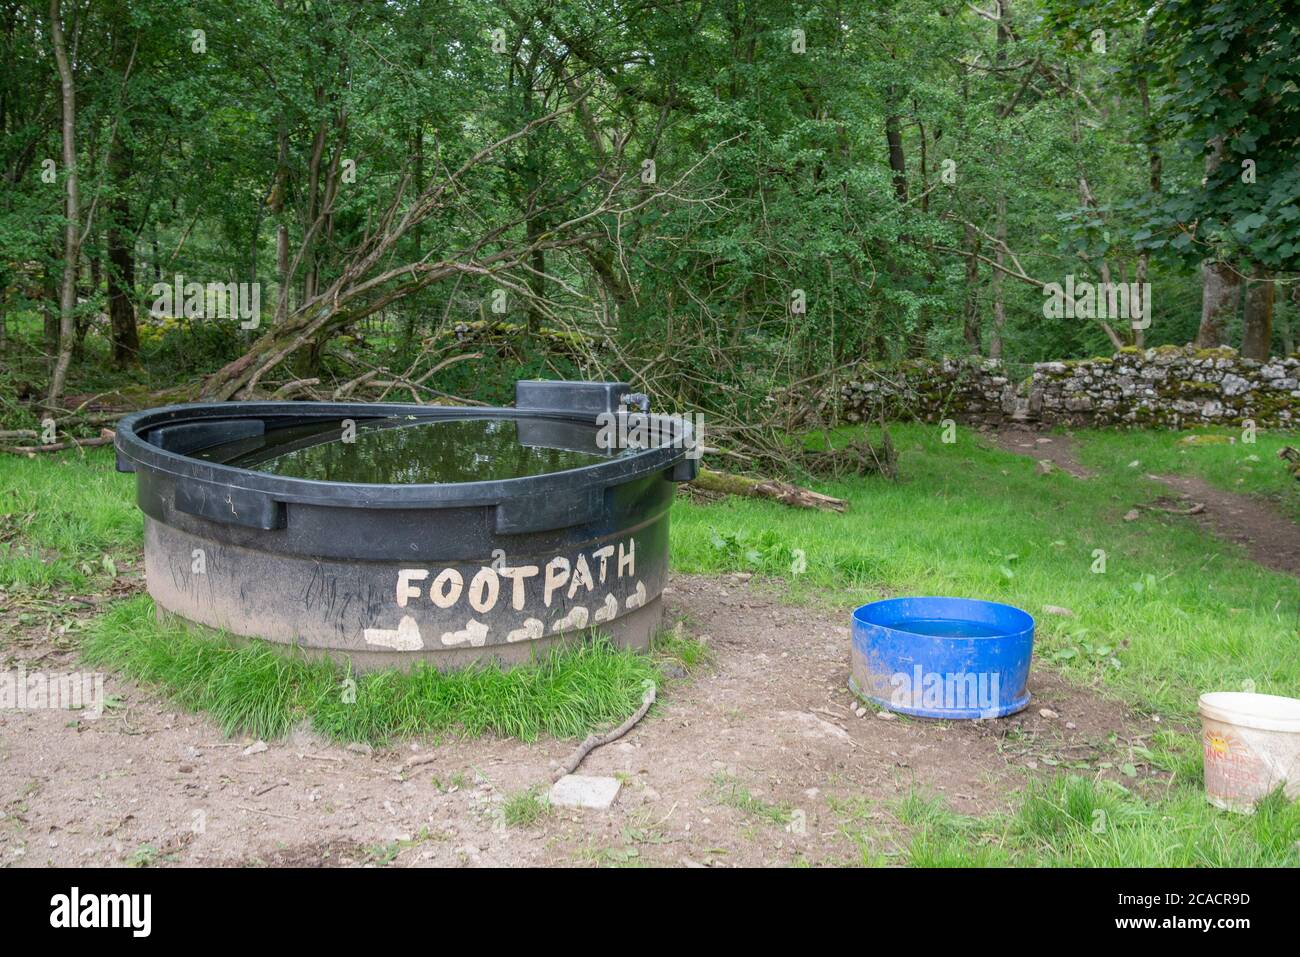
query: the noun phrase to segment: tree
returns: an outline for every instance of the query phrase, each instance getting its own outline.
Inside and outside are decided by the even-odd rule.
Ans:
[[[63,274],[59,297],[60,319],[57,357],[51,376],[46,405],[52,410],[56,408],[62,396],[73,351],[75,328],[76,288],[81,242],[81,228],[77,165],[76,118],[76,95],[75,84],[64,35],[59,0],[50,0],[49,12],[51,39],[60,81],[61,103],[62,156],[65,192],[65,216],[63,254]]]
[[[1153,80],[1163,88],[1167,117],[1181,127],[1187,150],[1204,155],[1204,177],[1198,182],[1183,180],[1165,197],[1154,197],[1149,223],[1139,236],[1150,249],[1167,249],[1202,262],[1203,306],[1197,343],[1206,346],[1223,344],[1227,320],[1235,315],[1243,274],[1253,275],[1258,283],[1273,283],[1272,274],[1300,268],[1300,212],[1294,200],[1300,193],[1300,167],[1295,162],[1295,145],[1300,139],[1300,105],[1294,92],[1300,77],[1300,29],[1293,4],[1280,0],[1245,3],[1167,0],[1151,9]],[[1273,295],[1256,294],[1252,302],[1246,344],[1255,359],[1266,357]]]

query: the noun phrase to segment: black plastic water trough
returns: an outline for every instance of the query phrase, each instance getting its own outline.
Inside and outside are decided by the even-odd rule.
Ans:
[[[659,624],[668,556],[668,514],[675,482],[691,480],[698,470],[688,423],[650,415],[651,435],[612,446],[600,427],[637,418],[622,403],[637,399],[623,383],[520,381],[514,409],[350,403],[256,402],[181,405],[136,413],[121,421],[116,438],[118,469],[137,474],[137,499],[145,517],[145,554],[148,588],[159,609],[207,626],[352,661],[358,670],[427,661],[445,669],[489,658],[515,663],[556,642],[599,630],[623,647],[644,648]]]

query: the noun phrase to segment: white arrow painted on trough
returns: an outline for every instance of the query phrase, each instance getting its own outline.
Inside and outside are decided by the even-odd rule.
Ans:
[[[419,627],[414,618],[408,615],[401,617],[397,629],[366,628],[363,633],[365,641],[370,644],[402,651],[420,650],[424,647]]]

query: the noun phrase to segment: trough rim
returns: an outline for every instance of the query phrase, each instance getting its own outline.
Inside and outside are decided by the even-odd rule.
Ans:
[[[195,421],[283,416],[311,418],[376,418],[410,415],[427,419],[518,418],[546,419],[596,425],[596,416],[528,408],[433,406],[397,403],[242,401],[180,404],[133,412],[119,422],[114,443],[120,471],[148,470],[181,481],[208,482],[263,494],[283,503],[365,509],[435,509],[496,505],[505,501],[561,494],[572,495],[576,489],[605,488],[625,484],[675,467],[686,458],[692,426],[688,420],[652,414],[650,419],[674,422],[683,438],[682,444],[648,449],[606,462],[532,476],[474,482],[437,484],[373,484],[327,481],[280,476],[202,460],[153,445],[137,434],[140,430]]]

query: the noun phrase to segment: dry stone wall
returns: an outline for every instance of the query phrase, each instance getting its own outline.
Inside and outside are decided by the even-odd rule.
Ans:
[[[937,420],[947,419],[994,423],[1009,420],[1080,425],[1163,426],[1176,428],[1207,424],[1237,425],[1249,419],[1262,428],[1300,427],[1300,355],[1261,361],[1241,358],[1234,349],[1163,346],[1149,349],[1126,348],[1109,357],[1035,364],[1029,377],[1012,382],[1000,361],[984,359],[913,360],[888,369],[866,366],[856,369],[853,379],[839,388],[839,416],[852,422],[879,418]]]

